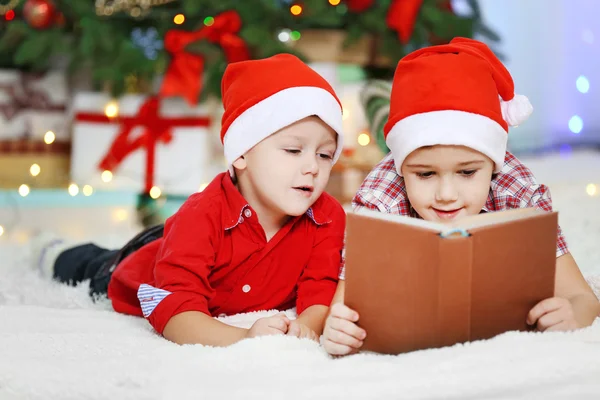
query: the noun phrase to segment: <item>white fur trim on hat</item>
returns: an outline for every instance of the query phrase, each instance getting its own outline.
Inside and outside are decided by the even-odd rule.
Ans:
[[[342,150],[343,145],[342,110],[335,98],[326,90],[321,88],[304,86],[305,87],[294,87],[282,90],[259,102],[245,111],[231,124],[224,137],[224,152],[226,160],[229,166],[257,144],[272,134],[306,117],[316,115],[337,133],[337,146],[333,161],[337,161]]]
[[[478,114],[453,110],[443,110],[412,115],[403,119],[394,125],[387,136],[386,143],[392,152],[398,173],[402,176],[401,169],[402,163],[409,154],[420,147],[436,145],[462,145],[478,151],[489,157],[495,164],[494,172],[499,172],[503,166],[507,145],[508,135],[504,128],[494,120]]]

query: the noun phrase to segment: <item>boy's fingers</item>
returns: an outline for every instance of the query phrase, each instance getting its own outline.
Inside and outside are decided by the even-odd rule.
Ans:
[[[275,318],[282,319],[284,321],[289,325],[290,321],[289,319],[284,312],[280,312],[278,313],[271,318]]]
[[[554,297],[543,300],[535,305],[529,312],[526,320],[527,324],[532,325],[536,323],[541,316],[545,314],[555,310],[561,307],[564,303],[558,298]]]
[[[545,331],[552,327],[557,325],[563,322],[563,316],[560,312],[555,311],[545,314],[538,319],[537,324],[537,328],[541,331]]]
[[[544,329],[545,332],[559,331],[563,331],[567,330],[567,326],[565,322],[564,321],[557,324],[555,324]]]
[[[329,325],[333,330],[340,331],[355,338],[360,340],[364,340],[366,336],[366,331],[362,328],[359,327],[354,323],[344,319],[338,318],[330,318],[330,323]]]
[[[358,313],[341,303],[335,303],[331,308],[330,314],[335,317],[342,318],[354,322],[358,321],[359,317]]]
[[[317,334],[313,331],[311,331],[310,338],[318,343],[320,342],[320,338],[318,334]]]
[[[301,331],[300,327],[297,323],[291,322],[293,323],[290,323],[287,334],[290,336],[294,336],[298,337],[299,336]]]
[[[325,339],[323,343],[323,346],[327,352],[328,353],[332,355],[345,355],[349,354],[354,351],[353,350],[353,349],[345,345],[336,343],[331,341],[327,339]]]
[[[270,327],[269,326],[267,335],[284,335],[285,333],[286,332],[280,329]]]
[[[268,326],[274,328],[278,329],[285,332],[286,330],[287,332],[288,325],[283,319],[279,318],[275,319],[274,318],[269,321]]]
[[[332,329],[329,329],[326,334],[326,338],[330,341],[338,344],[343,345],[354,348],[359,348],[363,346],[363,341],[356,338],[345,333],[344,332]]]

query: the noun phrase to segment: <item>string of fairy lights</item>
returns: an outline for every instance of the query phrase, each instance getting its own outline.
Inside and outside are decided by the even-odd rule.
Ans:
[[[96,14],[99,16],[110,16],[117,13],[125,12],[135,18],[141,17],[147,14],[152,7],[160,6],[173,2],[177,0],[96,0],[95,4]]]
[[[98,16],[108,17],[120,13],[126,13],[135,18],[147,15],[151,8],[167,4],[177,0],[95,0],[95,11]],[[43,162],[35,162],[29,166],[29,174],[34,180],[33,182],[19,184],[17,191],[18,195],[23,198],[29,196],[35,186],[35,180],[42,172]],[[92,185],[88,184],[81,186],[75,183],[70,183],[67,188],[68,194],[74,197],[80,195],[87,197],[92,196],[96,190]],[[12,213],[14,221],[4,221],[4,226],[0,224],[0,236],[12,226],[16,225],[20,217],[18,210],[19,202],[18,197],[9,196],[15,212]],[[301,35],[299,31],[287,29],[282,29],[276,36],[282,42],[295,41],[300,39]],[[105,105],[104,110],[105,115],[110,118],[116,118],[119,114],[119,106],[117,100],[112,100]],[[7,3],[0,5],[0,16],[10,12],[14,13],[14,9],[20,4],[20,0],[11,0]],[[368,146],[371,141],[371,136],[366,130],[357,135],[357,141],[360,146]],[[54,131],[48,130],[42,139],[46,145],[51,145],[58,139]],[[105,170],[99,175],[104,184],[110,184],[114,178],[113,171]],[[150,189],[149,195],[152,199],[157,200],[164,196],[161,187],[155,186]],[[295,16],[300,16],[304,11],[302,5],[291,2],[289,12]],[[119,177],[131,179],[133,181],[140,180],[139,176],[127,171],[119,170]],[[177,25],[183,24],[187,17],[182,13],[178,13],[173,18],[173,23]],[[214,17],[208,16],[203,19],[204,26],[210,26],[214,24]],[[326,0],[333,6],[341,5],[341,0]],[[350,116],[349,109],[344,107],[344,120]],[[204,182],[197,190],[202,191],[208,185]],[[124,219],[122,214],[119,219]]]
[[[86,184],[81,186],[75,183],[70,183],[67,188],[68,194],[73,197],[80,195],[87,197],[94,195],[96,189],[91,184]],[[119,104],[117,100],[111,100],[105,104],[103,111],[106,116],[111,119],[116,119],[119,115]],[[20,197],[26,197],[30,195],[32,191],[32,186],[35,187],[35,183],[22,183],[16,190]],[[35,162],[29,166],[29,175],[34,179],[42,173],[43,167],[43,162]],[[137,183],[141,177],[130,171],[120,169],[118,175],[121,178],[125,178]],[[15,225],[19,219],[19,215],[16,211],[13,215],[15,221],[5,222],[0,225],[0,236],[11,227]],[[366,146],[370,144],[371,140],[370,134],[366,131],[358,134],[357,141],[359,145]],[[52,145],[57,139],[57,134],[49,129],[43,136],[43,140],[46,145]],[[110,184],[113,180],[115,176],[113,171],[105,170],[100,173],[101,181],[106,184]],[[163,190],[158,186],[153,186],[148,195],[155,200],[159,200],[163,195]],[[11,203],[13,203],[13,208],[18,209],[19,202],[17,198],[11,198]],[[348,107],[344,107],[344,119],[349,118],[350,112]],[[199,192],[205,189],[208,183],[202,183],[198,189]],[[172,182],[178,179],[176,177],[171,177]],[[118,219],[123,219],[122,214]],[[168,185],[169,181],[164,183]],[[7,195],[11,192],[5,192]],[[53,171],[49,173],[57,173]]]
[[[43,162],[40,161],[30,164],[28,173],[34,181],[29,183],[23,183],[19,185],[15,193],[11,191],[1,191],[9,201],[8,207],[13,211],[10,214],[10,221],[1,221],[0,226],[0,236],[9,231],[13,230],[18,224],[21,218],[19,208],[20,203],[18,197],[24,198],[32,194],[32,187],[35,187],[35,178],[41,174],[43,169]],[[67,188],[68,194],[73,197],[80,195],[87,197],[91,196],[95,193],[95,189],[91,184],[86,184],[81,186],[75,183],[70,183]],[[105,105],[104,110],[105,115],[111,119],[119,116],[119,106],[117,100],[111,100]],[[166,202],[166,198],[163,193],[163,190],[158,186],[153,186],[148,195],[154,200],[158,200],[157,206],[162,207]],[[139,182],[141,178],[140,174],[120,168],[118,175],[120,179],[126,179],[132,182]],[[43,140],[46,145],[52,145],[57,139],[57,134],[53,131],[49,130],[43,135]],[[115,176],[111,170],[105,170],[100,173],[100,178],[104,184],[110,184],[113,180]],[[121,222],[127,218],[127,212],[121,209],[116,212],[115,218]],[[184,177],[185,171],[179,176],[172,176],[170,179],[163,182],[166,186]],[[138,211],[138,217],[141,219],[152,215],[154,211],[147,211],[143,209]],[[208,185],[208,183],[202,183],[197,190],[199,192],[203,191]],[[49,171],[54,175],[57,171]]]

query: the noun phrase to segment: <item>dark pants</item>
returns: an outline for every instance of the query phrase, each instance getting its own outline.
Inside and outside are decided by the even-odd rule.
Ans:
[[[101,296],[106,294],[108,290],[108,286],[113,272],[118,264],[128,256],[146,244],[162,237],[164,226],[159,225],[147,229],[143,231],[131,240],[123,247],[117,250],[113,250],[105,249],[91,243],[85,244],[70,248],[64,251],[58,256],[54,266],[54,279],[71,285],[75,285],[85,280],[90,280],[90,287],[89,292],[91,297]]]
[[[112,273],[110,270],[116,259],[119,250],[110,250],[99,247],[92,243],[88,243],[71,248],[64,251],[58,256],[54,266],[54,279],[71,285],[75,285],[85,280],[90,280],[90,296],[107,294],[109,280]]]

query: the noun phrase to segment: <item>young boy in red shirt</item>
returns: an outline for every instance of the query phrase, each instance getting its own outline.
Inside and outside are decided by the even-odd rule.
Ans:
[[[273,334],[285,334],[318,339],[337,284],[345,225],[345,214],[340,204],[324,191],[333,165],[342,151],[342,106],[331,86],[318,74],[293,55],[281,54],[265,59],[233,63],[227,67],[222,83],[224,111],[221,134],[229,171],[218,175],[204,191],[192,195],[164,225],[144,231],[120,250],[112,251],[88,244],[70,248],[65,243],[55,242],[42,248],[38,264],[43,273],[63,282],[77,283],[89,278],[91,295],[107,294],[117,312],[146,317],[156,331],[173,342],[225,346],[248,337]],[[284,310],[296,306],[298,318],[291,321],[282,313],[257,320],[249,330],[224,324],[212,317],[263,310]]]
[[[420,49],[408,55],[399,62],[393,81],[389,117],[385,128],[386,142],[391,151],[368,175],[353,199],[353,210],[363,208],[440,222],[452,221],[465,216],[518,208],[535,207],[548,211],[553,210],[549,189],[537,182],[528,168],[507,151],[508,128],[526,121],[533,109],[527,98],[514,94],[514,83],[508,71],[485,44],[471,39],[456,38],[450,44]],[[586,282],[568,249],[560,227],[557,233],[555,296],[540,302],[530,310],[526,322],[541,331],[570,330],[590,325],[600,313],[598,300]],[[341,355],[359,351],[368,332],[358,326],[359,315],[343,304],[344,274],[342,269],[339,285],[324,332],[324,347],[330,354]]]

